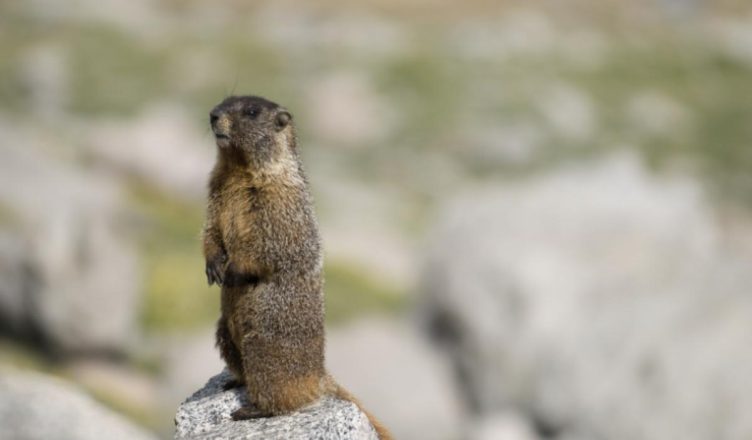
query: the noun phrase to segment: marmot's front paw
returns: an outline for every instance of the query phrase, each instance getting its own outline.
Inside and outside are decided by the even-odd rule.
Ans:
[[[217,255],[217,256],[206,261],[206,266],[205,270],[207,278],[208,285],[216,284],[221,286],[224,282],[226,264],[227,260],[227,254],[222,253]]]

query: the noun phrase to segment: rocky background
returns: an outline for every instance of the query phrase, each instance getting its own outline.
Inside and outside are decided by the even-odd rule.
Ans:
[[[743,0],[587,0],[528,2],[388,0],[353,3],[331,0],[316,3],[170,0],[0,2],[0,438],[172,438],[176,406],[222,369],[210,328],[218,314],[218,289],[206,287],[199,242],[205,182],[215,154],[206,112],[229,93],[258,93],[285,104],[295,115],[325,243],[329,369],[402,439],[535,440],[549,439],[747,439],[752,437],[752,152],[752,7]]]

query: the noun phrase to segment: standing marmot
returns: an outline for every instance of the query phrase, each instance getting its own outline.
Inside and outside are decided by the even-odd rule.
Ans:
[[[258,96],[228,97],[211,111],[210,118],[218,149],[218,159],[210,177],[207,219],[204,229],[204,250],[208,282],[221,285],[221,316],[218,322],[216,340],[222,356],[237,381],[227,386],[245,385],[252,405],[238,409],[232,416],[236,420],[288,413],[315,401],[323,395],[331,395],[359,403],[327,374],[324,365],[324,316],[321,244],[311,199],[297,150],[291,114],[278,105]],[[381,439],[391,438],[385,428],[366,412]]]

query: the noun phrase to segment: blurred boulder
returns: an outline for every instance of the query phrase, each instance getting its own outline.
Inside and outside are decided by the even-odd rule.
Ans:
[[[183,330],[179,332],[151,337],[149,341],[155,345],[151,350],[158,357],[162,370],[160,382],[162,397],[162,405],[172,410],[184,400],[186,396],[204,384],[206,379],[224,367],[224,363],[215,345],[215,326],[189,331]]]
[[[405,219],[413,202],[401,191],[391,188],[379,187],[343,177],[327,170],[321,170],[314,179],[313,187],[317,189],[316,207],[321,216],[321,233],[324,238],[327,255],[333,261],[345,262],[350,266],[368,268],[380,276],[383,285],[388,286],[396,292],[407,291],[416,284],[415,275],[417,265],[413,241],[403,232]],[[341,209],[345,205],[349,209]]]
[[[471,423],[467,438],[470,440],[536,440],[539,438],[531,425],[530,421],[520,414],[499,412],[501,413],[492,414],[481,417]]]
[[[96,395],[112,396],[113,401],[121,408],[138,408],[140,414],[154,415],[164,406],[160,405],[160,387],[162,381],[140,368],[135,368],[120,362],[104,359],[85,359],[76,359],[66,363],[64,368],[61,372],[65,377],[75,382]],[[168,419],[175,406],[171,406],[167,412]]]
[[[38,336],[38,331],[29,315],[33,306],[34,292],[39,289],[38,278],[31,263],[28,253],[29,246],[27,242],[14,234],[0,230],[0,317],[2,317],[2,327],[14,333]]]
[[[464,409],[448,364],[415,329],[398,321],[372,318],[330,330],[327,340],[327,358],[328,368],[336,380],[361,400],[367,409],[389,428],[395,437],[405,440],[426,438],[426,433],[431,433],[429,437],[436,440],[460,438]]]
[[[248,402],[245,389],[239,388],[223,392],[222,386],[231,379],[231,375],[226,371],[211,378],[204,387],[187,399],[179,408],[175,418],[176,428],[175,439],[245,439],[294,440],[317,439],[344,440],[376,440],[376,434],[365,415],[352,403],[332,398],[325,398],[309,407],[288,415],[247,421],[233,421],[230,414]]]
[[[356,72],[343,71],[324,77],[311,85],[306,117],[311,120],[314,131],[320,138],[331,144],[349,147],[362,147],[371,142],[376,142],[387,136],[395,124],[396,116],[394,112],[400,110],[389,105],[377,92],[371,79]]]
[[[666,94],[651,89],[634,94],[626,105],[626,118],[635,132],[650,136],[669,136],[673,133],[691,126],[692,119],[690,109]]]
[[[530,415],[540,433],[553,438],[667,439],[746,438],[752,436],[752,374],[752,352],[747,349],[752,332],[751,261],[733,250],[697,186],[690,180],[658,178],[648,174],[632,156],[616,156],[602,164],[577,166],[518,183],[480,190],[449,205],[432,239],[423,281],[424,294],[420,309],[432,337],[443,345],[453,361],[457,378],[473,412],[480,417],[515,408]]]
[[[70,92],[68,84],[70,83],[70,69],[69,60],[66,56],[65,49],[57,43],[36,45],[25,53],[19,67],[18,75],[28,96],[30,105],[36,117],[52,120],[59,118],[63,115],[70,100]]]
[[[735,60],[739,61],[748,65],[752,65],[752,19],[748,15],[744,16],[729,16],[721,18],[716,18],[709,22],[707,26],[707,33],[709,40],[714,42],[717,45],[721,52]]]
[[[0,327],[6,331],[44,345],[52,352],[58,353],[103,351],[120,352],[127,350],[137,332],[140,280],[136,254],[122,234],[123,204],[118,188],[106,177],[89,173],[58,160],[34,145],[32,138],[9,129],[2,132],[7,139],[0,164],[0,206],[13,213],[13,222],[2,226],[4,239],[0,239],[0,286]]]
[[[188,200],[203,200],[206,195],[206,186],[209,174],[214,163],[216,147],[208,125],[208,108],[206,120],[193,120],[179,106],[167,104],[156,104],[148,107],[133,120],[118,119],[104,120],[88,125],[87,141],[90,154],[113,172],[130,176],[135,176],[157,187],[168,194]]]
[[[132,424],[120,416],[105,408],[69,384],[54,378],[37,374],[25,373],[13,373],[5,371],[0,373],[0,438],[19,440],[99,440],[103,439],[122,440],[154,440],[155,436]]]
[[[536,102],[536,107],[552,131],[565,140],[576,141],[585,141],[593,136],[597,124],[595,107],[592,98],[583,90],[571,84],[562,83],[549,85],[547,90],[541,93]]]

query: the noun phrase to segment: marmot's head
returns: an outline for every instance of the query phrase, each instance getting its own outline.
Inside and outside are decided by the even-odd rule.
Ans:
[[[239,152],[251,164],[257,167],[262,167],[288,155],[293,152],[295,142],[292,124],[292,117],[287,110],[275,103],[258,96],[232,96],[225,99],[210,112],[210,121],[219,149],[235,155]]]

